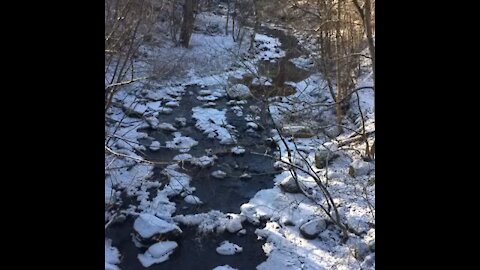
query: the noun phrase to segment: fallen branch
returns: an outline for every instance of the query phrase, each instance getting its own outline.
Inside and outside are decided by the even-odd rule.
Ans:
[[[358,142],[358,141],[362,142],[367,139],[370,135],[375,133],[375,130],[368,132],[365,133],[365,135],[361,134],[360,135],[343,141],[338,143],[338,147],[340,147],[351,144],[351,143]]]
[[[128,81],[124,81],[107,85],[106,87],[105,85],[105,91],[109,90],[111,88],[118,87],[130,84],[136,82],[140,80],[144,80],[149,78],[147,77],[139,77],[141,78],[136,78]]]
[[[170,164],[169,162],[165,162],[151,161],[133,156],[116,152],[107,146],[105,146],[105,150],[110,153],[116,156],[124,157],[127,158],[132,159],[136,161],[150,164],[157,165],[161,165]]]

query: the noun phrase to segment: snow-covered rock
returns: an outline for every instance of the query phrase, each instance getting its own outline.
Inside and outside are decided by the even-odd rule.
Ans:
[[[280,161],[276,161],[276,163],[275,161],[273,167],[278,170],[286,170],[288,169],[288,165]]]
[[[247,128],[251,128],[255,130],[257,130],[259,128],[258,124],[257,124],[253,122],[249,122],[246,124]]]
[[[153,151],[157,151],[159,150],[161,146],[160,142],[156,141],[154,141],[150,144],[149,149]]]
[[[361,176],[369,174],[371,171],[375,169],[375,165],[373,163],[362,161],[364,160],[356,160],[352,162],[350,166],[352,168],[354,176]]]
[[[217,170],[211,173],[212,177],[219,179],[222,179],[226,177],[227,175],[224,171],[220,170]]]
[[[232,233],[234,233],[242,229],[242,223],[247,219],[244,216],[237,214],[230,213],[226,214],[221,212],[217,210],[211,210],[210,212],[191,215],[178,215],[172,218],[174,221],[187,226],[198,226],[198,231],[201,233],[222,233],[226,230]]]
[[[240,155],[244,153],[245,153],[246,149],[241,146],[236,146],[232,148],[231,147],[231,152],[236,155]]]
[[[156,129],[159,123],[159,121],[157,117],[151,116],[144,119],[146,120],[146,121],[151,128]]]
[[[159,91],[154,91],[143,89],[147,92],[142,92],[145,93],[145,98],[155,101],[160,101],[164,99],[165,95],[163,92]]]
[[[177,131],[177,130],[172,124],[168,123],[161,123],[157,125],[157,128],[161,130],[170,131]]]
[[[360,238],[354,236],[350,236],[346,243],[347,245],[352,251],[356,259],[362,261],[370,252],[369,246],[361,239],[358,239]]]
[[[197,205],[203,204],[203,202],[196,196],[192,195],[189,195],[185,196],[184,200],[185,202],[190,204]]]
[[[226,225],[226,229],[231,233],[235,233],[243,228],[242,225],[242,221],[246,218],[237,214],[231,214],[228,216],[232,217],[228,221]]]
[[[218,266],[212,269],[213,270],[239,270],[228,265],[224,265],[222,266]]]
[[[211,107],[215,107],[217,104],[214,102],[208,102],[206,103],[205,103],[201,106],[205,108]]]
[[[283,127],[283,131],[287,134],[295,137],[296,138],[309,138],[315,136],[316,134],[310,127],[303,125],[289,125]]]
[[[144,267],[149,267],[154,264],[159,263],[165,262],[178,246],[177,242],[169,241],[160,242],[153,245],[149,247],[147,251],[143,254],[139,254],[138,257],[139,260]]]
[[[123,107],[125,114],[130,117],[140,118],[147,110],[148,108],[147,106],[143,104],[126,101]]]
[[[146,239],[158,234],[172,234],[177,235],[182,233],[182,230],[176,225],[165,221],[151,214],[143,213],[136,219],[134,223],[134,227],[135,231],[139,233],[142,238]]]
[[[251,84],[254,86],[271,86],[272,84],[272,79],[264,76],[259,77],[261,78],[256,77],[253,79]]]
[[[177,149],[181,152],[186,152],[190,151],[190,148],[194,146],[198,145],[198,142],[190,137],[182,136],[180,132],[175,132],[172,134],[176,137],[171,141],[167,141],[166,143],[166,147],[169,148],[173,149]]]
[[[117,270],[121,269],[116,266],[116,265],[120,263],[120,254],[117,248],[113,247],[112,244],[112,240],[110,239],[105,239],[105,270]]]
[[[182,127],[186,126],[186,120],[187,122],[186,118],[182,117],[177,117],[179,118],[175,118],[175,124],[180,127]]]
[[[190,154],[178,154],[180,155],[176,155],[173,159],[173,160],[178,161],[184,161],[192,159],[194,157]]]
[[[361,269],[364,270],[374,270],[375,268],[375,253],[372,253],[365,257],[364,261],[360,264]]]
[[[236,115],[236,116],[240,117],[243,116],[243,112],[242,107],[238,106],[234,106],[230,108]]]
[[[177,164],[173,164],[168,166],[161,172],[169,178],[169,182],[162,191],[162,195],[163,194],[169,197],[178,195],[185,191],[190,191],[191,189],[189,186],[191,178],[190,176],[177,170],[181,167]]]
[[[339,127],[337,126],[332,126],[334,127],[329,127],[324,129],[324,133],[330,138],[335,138],[341,134],[341,131]]]
[[[158,110],[159,113],[166,114],[171,114],[173,112],[172,108],[162,107],[161,106]]]
[[[322,232],[326,229],[327,225],[325,220],[321,218],[317,218],[307,222],[300,226],[300,231],[303,236],[308,239],[313,239],[315,238]]]
[[[203,156],[196,158],[196,157],[189,160],[189,163],[193,165],[197,166],[201,168],[205,168],[211,166],[213,166],[214,163],[217,158],[214,154],[213,156]]]
[[[212,94],[212,91],[210,90],[200,90],[199,93],[200,96],[207,96]]]
[[[329,169],[327,173],[327,175],[328,179],[344,179],[346,177],[345,170],[343,169],[336,168],[334,169]]]
[[[221,243],[219,247],[216,248],[216,252],[221,255],[233,255],[237,253],[239,253],[243,251],[243,248],[235,244],[229,242],[229,241],[225,241]]]
[[[282,189],[284,191],[290,193],[299,193],[300,191],[295,181],[292,176],[287,176],[286,178],[279,183],[279,185]]]
[[[217,100],[221,97],[214,95],[208,95],[206,96],[198,96],[197,99],[201,101],[205,101],[212,102]]]
[[[249,89],[246,85],[240,84],[235,84],[227,89],[227,93],[229,97],[234,99],[237,98],[246,98],[250,96],[251,96],[250,90]]]
[[[248,173],[242,173],[244,174],[240,175],[240,179],[249,179],[253,177]]]
[[[325,167],[327,163],[328,162],[336,157],[338,155],[335,153],[338,149],[338,147],[336,143],[330,142],[328,142],[318,147],[315,152],[315,163],[316,167],[320,169]]]
[[[121,140],[116,141],[115,146],[118,149],[126,149],[131,151],[132,149],[133,151],[133,147],[128,143],[123,140],[119,139]]]
[[[226,114],[226,110],[219,110],[212,108],[195,107],[192,109],[193,113],[192,117],[197,120],[195,127],[200,130],[201,130],[206,134],[208,138],[215,138],[220,140],[220,144],[230,145],[236,142],[235,138],[230,134],[233,133],[225,128],[227,124]]]
[[[179,106],[179,102],[177,101],[170,101],[168,102],[164,105],[164,106],[172,108],[173,107],[177,107]]]

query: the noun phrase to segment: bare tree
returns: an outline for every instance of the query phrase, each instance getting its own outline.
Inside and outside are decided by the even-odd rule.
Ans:
[[[105,3],[105,111],[107,111],[112,101],[114,94],[124,85],[137,81],[140,78],[135,78],[133,59],[142,41],[142,36],[148,33],[152,24],[153,14],[153,4],[148,0],[142,0],[138,1],[130,0],[106,0]]]

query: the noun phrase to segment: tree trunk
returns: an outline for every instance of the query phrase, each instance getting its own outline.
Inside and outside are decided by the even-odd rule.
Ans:
[[[230,9],[230,0],[228,0],[227,3],[227,15],[226,20],[225,31],[225,35],[228,36],[228,27],[229,23]]]
[[[233,3],[233,7],[231,16],[232,26],[232,38],[234,42],[236,41],[235,36],[235,22],[237,14],[236,12],[237,12],[236,0],[234,0]]]
[[[342,96],[343,91],[341,81],[341,73],[340,75],[341,70],[339,60],[340,62],[340,30],[341,8],[341,1],[338,1],[337,19],[336,30],[335,44],[336,50],[335,56],[336,60],[336,87],[337,85],[336,98],[337,101],[336,106],[336,119],[339,130],[342,131],[341,125],[342,117],[343,117],[342,102],[338,102],[343,100],[343,94]]]
[[[365,13],[365,23],[364,21],[365,26],[369,49],[372,61],[373,78],[375,81],[375,48],[372,31],[371,18],[371,1],[369,0],[365,0],[365,9],[364,7]]]
[[[193,30],[194,18],[193,9],[195,0],[185,0],[185,3],[183,9],[183,19],[180,37],[180,43],[183,47],[188,48],[191,36]]]

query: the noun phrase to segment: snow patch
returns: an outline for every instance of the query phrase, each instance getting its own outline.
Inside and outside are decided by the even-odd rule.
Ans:
[[[149,214],[140,214],[138,218],[134,221],[134,227],[135,231],[139,233],[140,236],[146,239],[151,237],[157,234],[163,234],[173,232],[178,233],[182,233],[181,229],[177,225],[169,223],[153,215]]]
[[[172,218],[174,221],[187,226],[198,226],[197,230],[201,233],[205,234],[210,233],[222,233],[226,230],[231,233],[235,233],[242,229],[242,223],[246,218],[242,215],[230,213],[226,214],[221,212],[217,210],[211,210],[210,212],[197,214],[193,215],[178,215]]]
[[[166,147],[172,149],[177,149],[181,152],[186,152],[190,151],[190,148],[199,144],[198,143],[197,141],[191,138],[186,136],[182,136],[180,132],[173,132],[174,138],[172,141],[167,141],[166,143]]]
[[[210,108],[196,107],[192,109],[193,113],[192,117],[197,120],[195,127],[207,134],[208,138],[217,138],[221,144],[232,144],[236,142],[236,139],[229,133],[233,132],[228,130],[224,127],[227,125],[226,116],[226,110],[221,111],[216,109]]]
[[[176,171],[181,168],[176,164],[175,164],[167,166],[162,172],[164,174],[169,178],[169,182],[164,188],[162,191],[163,192],[169,197],[173,196],[178,195],[184,191],[185,191],[190,189],[189,185],[191,179],[189,175]]]
[[[279,39],[278,38],[274,38],[263,34],[256,33],[254,38],[257,45],[257,50],[258,48],[259,52],[257,57],[263,60],[270,60],[285,57],[286,53],[281,48],[280,50],[281,43]]]

